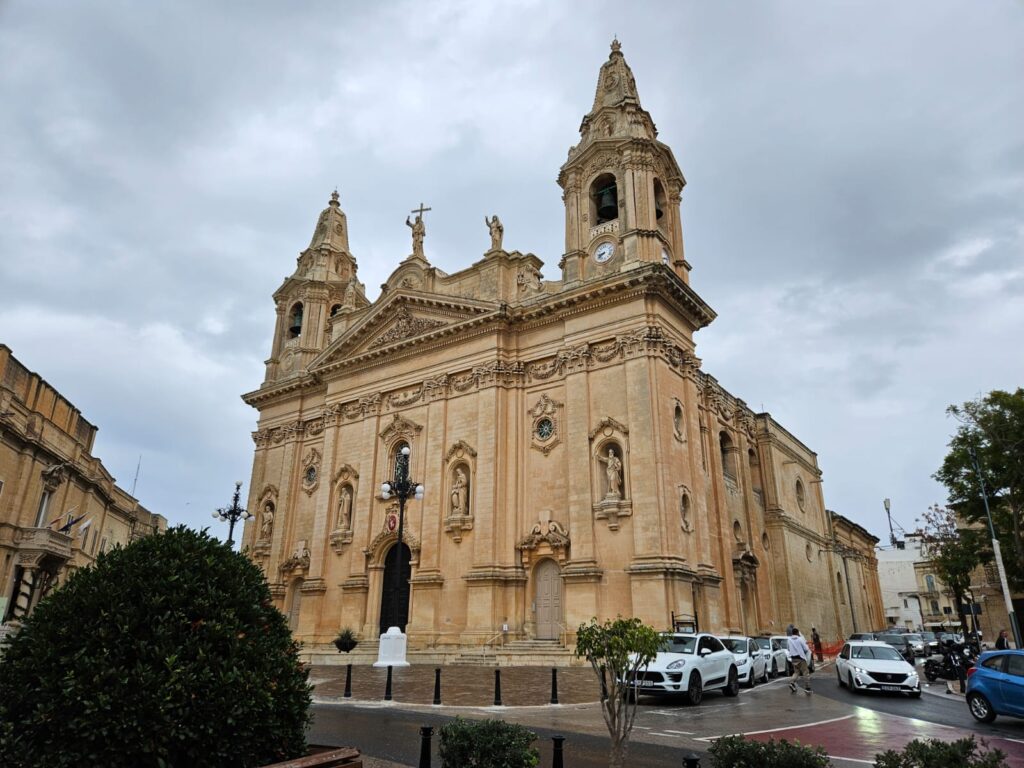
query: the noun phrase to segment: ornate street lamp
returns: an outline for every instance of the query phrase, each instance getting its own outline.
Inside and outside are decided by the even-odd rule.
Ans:
[[[212,513],[212,517],[221,521],[229,521],[229,537],[227,543],[229,548],[233,546],[233,530],[237,521],[242,520],[248,520],[254,516],[245,509],[241,508],[239,504],[242,481],[236,481],[232,504],[230,507],[218,509]]]
[[[381,497],[384,501],[396,496],[399,504],[399,513],[397,533],[397,542],[393,549],[393,558],[394,576],[390,603],[392,611],[397,611],[400,594],[401,568],[401,561],[400,550],[403,543],[404,513],[406,501],[411,498],[422,501],[424,492],[424,485],[416,483],[409,478],[409,461],[410,449],[408,445],[404,445],[396,459],[393,480],[385,481],[380,485]]]

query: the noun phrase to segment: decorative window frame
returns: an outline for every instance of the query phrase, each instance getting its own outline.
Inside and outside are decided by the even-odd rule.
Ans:
[[[538,450],[546,456],[561,442],[561,410],[565,405],[550,398],[547,393],[542,393],[534,406],[529,409],[528,413],[530,417],[530,440],[531,448]],[[550,420],[553,428],[550,436],[546,439],[541,439],[537,433],[537,428],[540,422],[546,418]]]
[[[680,526],[682,531],[689,534],[695,530],[692,520],[693,512],[693,495],[687,485],[681,483],[676,485],[679,502]]]
[[[674,397],[672,399],[672,417],[673,435],[676,441],[685,444],[687,441],[685,434],[685,414],[686,410],[681,400]]]
[[[476,474],[476,462],[477,452],[465,441],[459,440],[450,447],[445,456],[444,493],[442,500],[444,511],[444,529],[456,544],[462,541],[462,532],[473,530],[474,521]],[[465,467],[468,475],[468,489],[465,513],[460,515],[453,513],[451,509],[451,496],[455,470],[459,467]]]
[[[341,554],[345,546],[351,542],[353,537],[353,523],[358,495],[359,472],[348,464],[343,464],[334,474],[332,478],[332,493],[329,509],[333,519],[333,529],[329,535],[329,543],[336,554]],[[342,527],[338,512],[338,507],[342,491],[347,486],[351,492],[351,504],[349,512],[349,523],[347,527]]]
[[[609,530],[618,530],[620,517],[632,516],[631,486],[629,468],[629,456],[628,427],[611,417],[604,417],[589,433],[591,464],[591,485],[594,497],[592,508],[596,520],[606,520]],[[600,490],[604,487],[601,476],[605,471],[598,457],[604,455],[609,444],[617,447],[622,467],[622,490],[620,498],[610,498]]]
[[[802,480],[802,478],[798,476],[795,481],[794,488],[795,497],[798,509],[802,512],[806,513],[807,510],[806,487]]]
[[[302,461],[301,482],[303,490],[309,497],[316,491],[320,484],[322,456],[320,452],[317,448],[310,448],[306,455]],[[308,474],[311,467],[314,471],[314,476],[312,480],[308,479]]]

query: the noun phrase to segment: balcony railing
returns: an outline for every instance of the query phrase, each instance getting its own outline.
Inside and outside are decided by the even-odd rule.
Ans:
[[[15,536],[16,549],[20,552],[32,552],[43,553],[64,561],[69,560],[72,555],[72,537],[68,535],[45,528],[21,528]]]

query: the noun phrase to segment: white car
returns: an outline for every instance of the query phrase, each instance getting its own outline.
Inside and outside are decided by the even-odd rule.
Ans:
[[[886,643],[879,641],[854,641],[845,643],[836,661],[838,684],[842,687],[847,687],[854,693],[871,690],[908,693],[912,698],[919,698],[921,694],[920,682],[916,669],[904,659],[896,649]]]
[[[700,703],[706,690],[721,689],[725,696],[737,696],[739,689],[739,675],[733,654],[715,636],[705,633],[662,633],[662,648],[648,665],[636,673],[634,695],[649,695],[682,694],[688,703],[695,705]]]
[[[787,677],[793,675],[793,667],[789,656],[788,647],[788,636],[782,635],[784,636],[772,636],[770,639],[774,642],[778,643],[785,655],[785,666],[779,670],[780,673],[784,673]]]
[[[776,639],[769,637],[759,637],[754,639],[758,645],[765,661],[769,676],[773,679],[785,672],[788,667],[788,656],[785,643],[781,645]]]
[[[753,687],[758,682],[768,682],[768,666],[759,646],[752,638],[741,636],[718,637],[725,647],[733,653],[738,673],[739,682],[746,687]]]

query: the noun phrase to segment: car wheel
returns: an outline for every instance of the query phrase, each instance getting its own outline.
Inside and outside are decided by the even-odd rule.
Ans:
[[[972,715],[979,722],[989,723],[996,719],[996,713],[988,699],[983,695],[977,692],[972,692],[967,695],[967,702]]]
[[[768,667],[766,663],[764,668],[764,672],[762,677],[761,682],[765,684],[768,683],[769,679]]]
[[[723,689],[723,695],[730,697],[734,697],[738,695],[739,691],[738,673],[735,667],[730,667],[727,684]]]
[[[776,663],[773,659],[771,667],[771,678],[775,680],[778,676],[778,672]]]
[[[744,685],[747,688],[754,688],[757,682],[752,664],[748,673],[748,677]]]
[[[848,687],[851,691],[855,693],[860,693],[856,686],[853,677],[852,672],[848,672],[848,678],[847,683]]]
[[[702,682],[699,673],[695,671],[690,676],[686,693],[686,700],[689,705],[699,705],[703,697]]]

